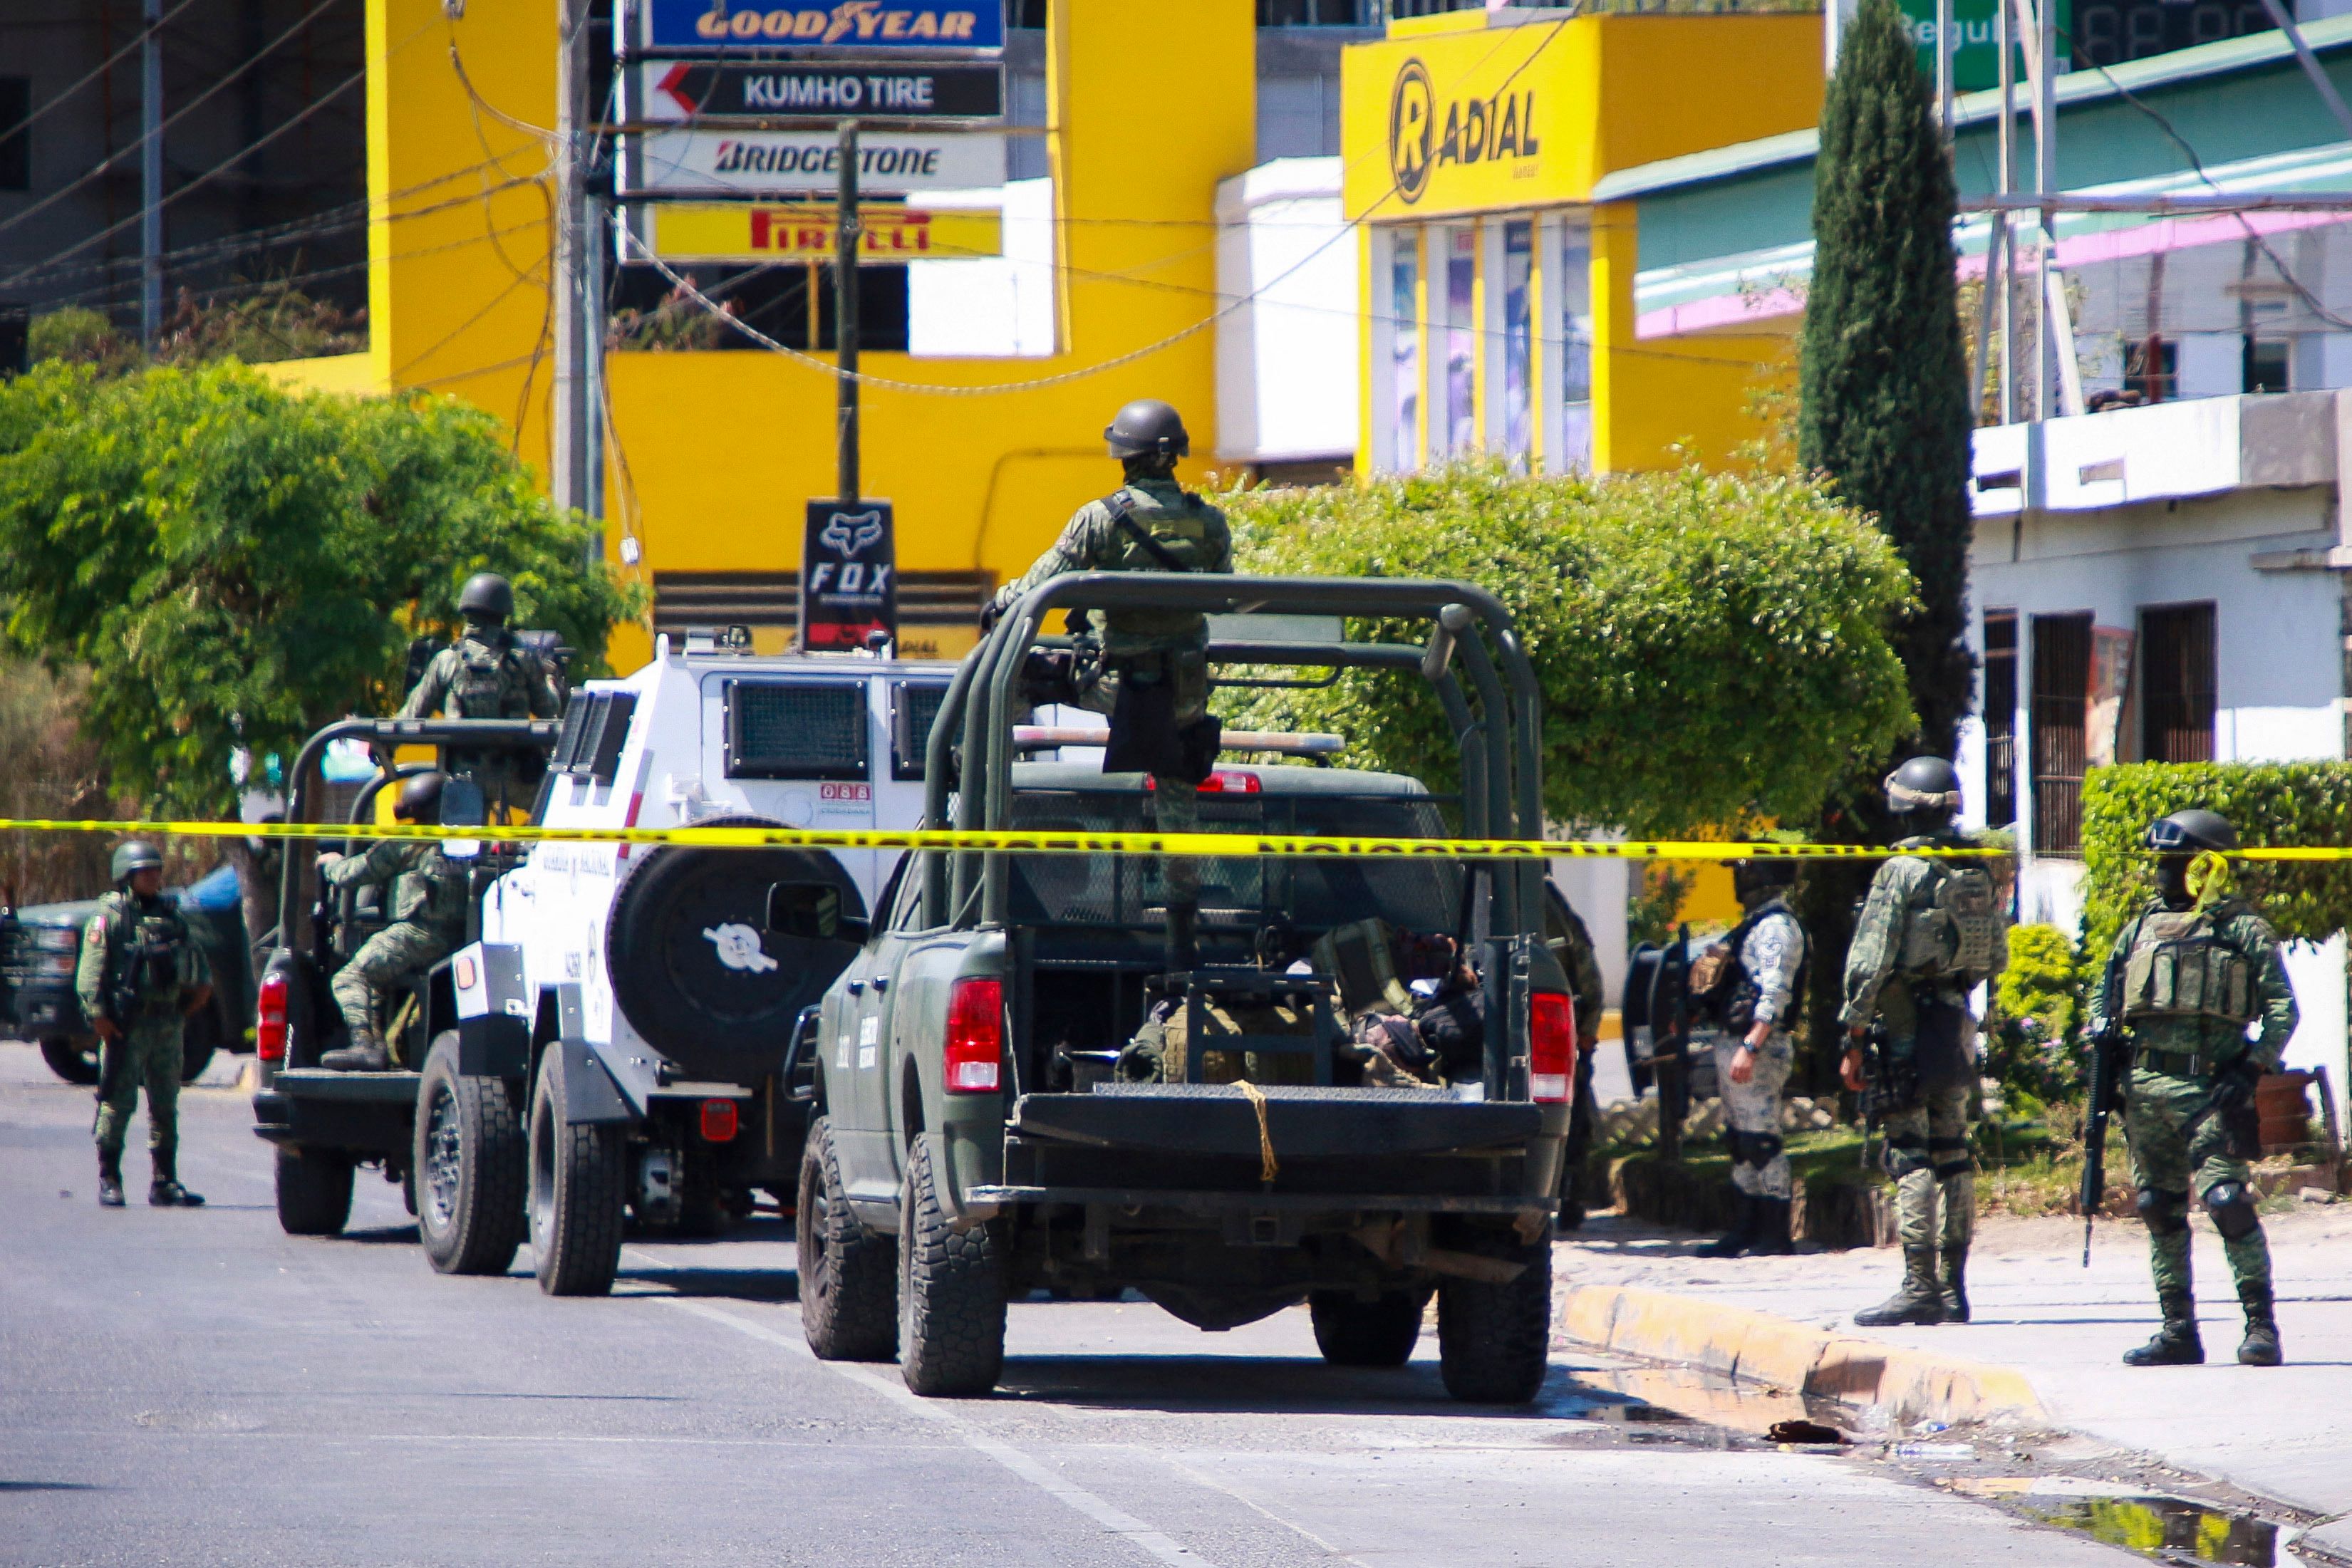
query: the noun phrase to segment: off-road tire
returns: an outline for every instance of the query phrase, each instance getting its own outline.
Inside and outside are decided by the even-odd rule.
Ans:
[[[951,1397],[981,1396],[992,1390],[1002,1371],[1006,1320],[1006,1293],[1001,1244],[992,1227],[983,1223],[958,1231],[940,1203],[929,1144],[919,1137],[914,1143],[901,1193],[899,1250],[899,1359],[906,1385],[918,1396]]]
[[[99,1082],[100,1072],[97,1038],[92,1037],[51,1037],[39,1040],[39,1051],[45,1061],[55,1074],[67,1082],[82,1086],[94,1086]]]
[[[448,1274],[497,1275],[507,1272],[527,1228],[528,1147],[523,1124],[507,1082],[499,1078],[465,1075],[457,1071],[458,1041],[454,1030],[436,1037],[425,1062],[418,1091],[408,1186],[415,1195],[420,1240],[436,1271]]]
[[[1403,1365],[1410,1358],[1421,1333],[1427,1294],[1418,1290],[1384,1291],[1375,1301],[1363,1301],[1348,1291],[1317,1291],[1309,1296],[1310,1317],[1316,1342],[1326,1362],[1339,1367],[1387,1368]]]
[[[354,1166],[347,1156],[320,1151],[279,1147],[276,1156],[276,1205],[282,1229],[290,1236],[331,1236],[341,1234],[347,1224],[353,1194]]]
[[[1550,1308],[1551,1254],[1548,1244],[1523,1245],[1509,1232],[1466,1230],[1456,1234],[1450,1245],[1463,1251],[1526,1266],[1515,1279],[1500,1285],[1449,1276],[1438,1291],[1441,1372],[1451,1396],[1465,1402],[1518,1405],[1532,1401],[1541,1386],[1548,1367]]]
[[[873,1231],[858,1221],[848,1207],[826,1119],[820,1117],[811,1127],[800,1166],[796,1227],[800,1310],[808,1343],[818,1359],[832,1361],[888,1361],[898,1354],[899,1262],[894,1238]]]
[[[551,1044],[542,1057],[531,1101],[528,1171],[529,1221],[537,1278],[543,1292],[556,1296],[599,1296],[610,1293],[624,1238],[627,1146],[621,1128],[608,1124],[568,1124],[564,1119],[563,1049]]]

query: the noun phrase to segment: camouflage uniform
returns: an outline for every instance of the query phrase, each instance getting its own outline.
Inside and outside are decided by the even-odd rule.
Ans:
[[[324,873],[329,883],[337,888],[390,883],[393,923],[371,936],[333,978],[330,990],[350,1030],[350,1042],[354,1048],[379,1038],[379,1007],[394,987],[438,961],[463,939],[468,883],[465,866],[443,857],[438,843],[382,841],[364,853],[334,862]]]
[[[1221,574],[1233,570],[1230,533],[1223,512],[1166,478],[1145,477],[1077,510],[1057,538],[1022,578],[999,589],[992,608],[1002,613],[1031,591],[1063,574],[1099,571],[1159,571],[1169,570],[1118,518],[1111,503],[1124,499],[1132,523],[1187,570]],[[1207,715],[1207,619],[1195,612],[1140,609],[1087,612],[1104,656],[1104,674],[1082,695],[1079,705],[1095,713],[1111,714],[1122,680],[1171,684],[1177,727],[1195,723]],[[1196,786],[1182,779],[1154,776],[1154,818],[1160,831],[1173,833],[1196,831],[1199,824]],[[1190,858],[1171,858],[1165,871],[1166,895],[1171,903],[1190,903],[1198,896],[1198,867]]]
[[[1564,1152],[1560,1191],[1563,1224],[1570,1228],[1580,1222],[1583,1212],[1580,1186],[1597,1113],[1592,1084],[1601,1021],[1606,1008],[1605,984],[1588,927],[1556,886],[1546,882],[1546,942],[1569,979],[1577,1028],[1579,1054],[1568,1142]]]
[[[1977,1022],[1967,1008],[1969,992],[2005,964],[2005,946],[1993,943],[1981,968],[1953,963],[1948,956],[1921,961],[1942,869],[1935,860],[1898,853],[1880,865],[1861,914],[1847,954],[1841,1023],[1849,1030],[1881,1022],[1891,1076],[1908,1079],[1920,1064],[1914,1059],[1923,1003],[1958,1009],[1962,1055],[1970,1065],[1977,1060]],[[1920,1088],[1882,1115],[1888,1173],[1896,1179],[1899,1239],[1906,1251],[1941,1246],[1948,1251],[1966,1248],[1972,1235],[1974,1208],[1973,1164],[1968,1143],[1969,1106],[1979,1090],[1971,1071],[1968,1081]],[[1965,840],[1942,836],[1902,840],[1895,850],[1960,846]]]
[[[1758,1151],[1770,1151],[1761,1161],[1741,1157],[1737,1146],[1731,1174],[1734,1186],[1749,1196],[1786,1201],[1793,1197],[1790,1166],[1782,1146],[1781,1102],[1793,1061],[1793,1002],[1807,945],[1801,924],[1777,897],[1757,910],[1733,959],[1757,988],[1751,1022],[1763,1022],[1771,1029],[1763,1048],[1751,1053],[1752,1074],[1746,1084],[1732,1081],[1731,1065],[1745,1039],[1747,1029],[1737,1027],[1710,1030],[1717,1078],[1727,1127],[1743,1142],[1759,1139]]]
[[[93,1137],[103,1156],[119,1157],[142,1083],[147,1096],[150,1149],[161,1168],[169,1168],[177,1143],[176,1103],[183,1066],[183,1011],[192,991],[211,982],[207,962],[175,904],[167,899],[142,900],[120,888],[103,896],[85,928],[77,972],[77,993],[88,1017],[112,1017],[121,1032],[104,1042]],[[129,961],[131,949],[142,944],[169,949],[170,976],[132,974],[129,983],[138,997],[128,1017],[108,997],[110,969]]]
[[[470,719],[547,718],[556,716],[562,706],[553,671],[536,650],[518,644],[505,628],[469,621],[457,642],[436,653],[395,716],[405,719],[438,717],[445,704],[450,716]],[[496,750],[472,751],[451,747],[444,761],[449,772],[473,778],[494,806],[500,802],[530,804],[524,797],[542,769],[536,763],[521,764],[515,753]]]
[[[2190,1293],[2190,1239],[2187,1220],[2190,1198],[2232,1182],[2252,1190],[2252,1175],[2247,1159],[2231,1151],[2228,1115],[2217,1113],[2205,1116],[2193,1135],[2185,1135],[2187,1124],[2212,1093],[2214,1068],[2247,1055],[2264,1071],[2275,1070],[2300,1017],[2273,930],[2255,909],[2242,899],[2226,896],[2200,920],[2220,947],[2246,960],[2247,1009],[2260,1030],[2249,1044],[2243,1028],[2216,1017],[2137,1014],[2132,998],[2110,998],[2105,970],[2093,992],[2092,1013],[2105,1019],[2114,1006],[2127,1023],[2135,1054],[2124,1120],[2141,1214],[2149,1225],[2152,1273],[2160,1296]],[[2242,1235],[2224,1239],[2224,1250],[2242,1299],[2253,1290],[2268,1300],[2271,1261],[2263,1231],[2256,1221]],[[2147,927],[2168,906],[2154,899],[2119,932],[2114,950],[2128,992],[2134,948],[2157,940]]]

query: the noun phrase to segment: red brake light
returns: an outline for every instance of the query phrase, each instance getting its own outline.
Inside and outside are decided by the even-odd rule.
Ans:
[[[945,1053],[945,1088],[950,1093],[992,1093],[999,1092],[1003,1047],[1003,998],[1000,980],[972,977],[953,982],[948,1012]]]
[[[1233,769],[1217,769],[1197,788],[1200,794],[1234,793],[1239,794],[1255,794],[1262,791],[1262,781],[1257,774],[1250,771]],[[1156,787],[1156,777],[1146,774],[1144,782],[1147,792]]]
[[[737,1136],[739,1123],[738,1106],[732,1099],[706,1099],[700,1104],[700,1131],[703,1140],[711,1143],[731,1142]]]
[[[257,988],[256,1036],[257,1056],[262,1061],[282,1061],[286,1056],[288,1035],[288,982],[282,971],[265,974]]]
[[[1565,1103],[1571,1098],[1576,1062],[1576,1036],[1573,1004],[1565,994],[1538,992],[1531,998],[1529,1077],[1530,1098],[1538,1103]]]

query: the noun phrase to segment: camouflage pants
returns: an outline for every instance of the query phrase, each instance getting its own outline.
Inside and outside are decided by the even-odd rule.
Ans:
[[[1173,684],[1174,724],[1181,728],[1206,716],[1208,690],[1206,662],[1202,659],[1165,653],[1121,654],[1118,662],[1125,669],[1157,674]],[[1154,819],[1158,831],[1167,834],[1199,831],[1198,789],[1188,781],[1155,775],[1153,779]],[[1171,857],[1164,862],[1163,880],[1165,897],[1169,903],[1198,903],[1199,866],[1194,857]],[[1115,706],[1123,672],[1116,667],[1106,674],[1085,693],[1080,705],[1087,710],[1108,716]]]
[[[1792,1037],[1783,1030],[1771,1033],[1762,1050],[1753,1053],[1753,1073],[1747,1084],[1733,1082],[1730,1067],[1742,1040],[1725,1032],[1715,1035],[1712,1044],[1718,1087],[1727,1127],[1735,1134],[1768,1135],[1777,1141],[1770,1157],[1759,1165],[1742,1160],[1735,1148],[1731,1178],[1737,1190],[1751,1196],[1781,1200],[1791,1198],[1793,1189],[1789,1159],[1776,1145],[1782,1134],[1781,1113],[1783,1090],[1791,1071],[1793,1046]]]
[[[2178,1229],[2149,1225],[2152,1273],[2159,1293],[2191,1291],[2190,1235],[2186,1223],[2189,1205],[2217,1184],[2230,1180],[2252,1185],[2250,1164],[2228,1153],[2227,1132],[2220,1114],[2208,1116],[2192,1137],[2185,1135],[2186,1124],[2210,1092],[2210,1081],[2137,1069],[2131,1076],[2124,1120],[2136,1186],[2179,1224]],[[2237,1285],[2270,1286],[2271,1262],[2265,1236],[2259,1224],[2243,1237],[2224,1240],[2224,1252]]]
[[[429,967],[450,951],[452,944],[442,936],[415,922],[398,922],[371,936],[331,981],[331,992],[345,1020],[352,1045],[380,1037],[382,1003],[400,983]]]
[[[147,1098],[149,1148],[159,1154],[171,1154],[177,1143],[176,1104],[183,1067],[183,1021],[175,1013],[141,1020],[123,1034],[101,1043],[101,1071],[93,1134],[100,1150],[119,1155],[142,1085]]]
[[[1885,1167],[1896,1182],[1898,1232],[1906,1249],[1966,1247],[1972,1236],[1975,1207],[1973,1162],[1968,1141],[1968,1115],[1971,1087],[1922,1091],[1913,1105],[1885,1113],[1881,1124],[1886,1141]]]

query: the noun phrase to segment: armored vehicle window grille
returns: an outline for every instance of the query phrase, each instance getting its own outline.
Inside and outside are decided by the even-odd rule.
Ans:
[[[567,704],[562,716],[557,742],[550,764],[550,772],[569,774],[573,771],[587,716],[596,701],[597,694],[574,693]]]
[[[1216,857],[1200,861],[1201,904],[1204,910],[1243,912],[1312,933],[1377,915],[1403,930],[1451,932],[1459,915],[1462,870],[1456,862],[1436,859]],[[1164,901],[1161,862],[1150,857],[1054,855],[1019,858],[1013,862],[1013,919],[1024,925],[1119,926],[1154,924]],[[1436,838],[1447,831],[1436,801],[1425,797],[1265,794],[1202,797],[1200,803],[1202,831]],[[1111,791],[1023,791],[1013,801],[1013,826],[1044,831],[1138,831],[1147,827],[1143,797]]]
[[[628,693],[598,692],[575,695],[567,706],[551,767],[551,772],[587,777],[601,783],[614,779],[634,712],[635,695]]]
[[[948,689],[945,684],[904,682],[894,684],[892,690],[892,779],[902,781],[924,778],[929,737]]]
[[[726,685],[727,775],[731,778],[835,780],[865,780],[869,777],[866,695],[863,684],[826,685],[772,684],[733,680]]]

